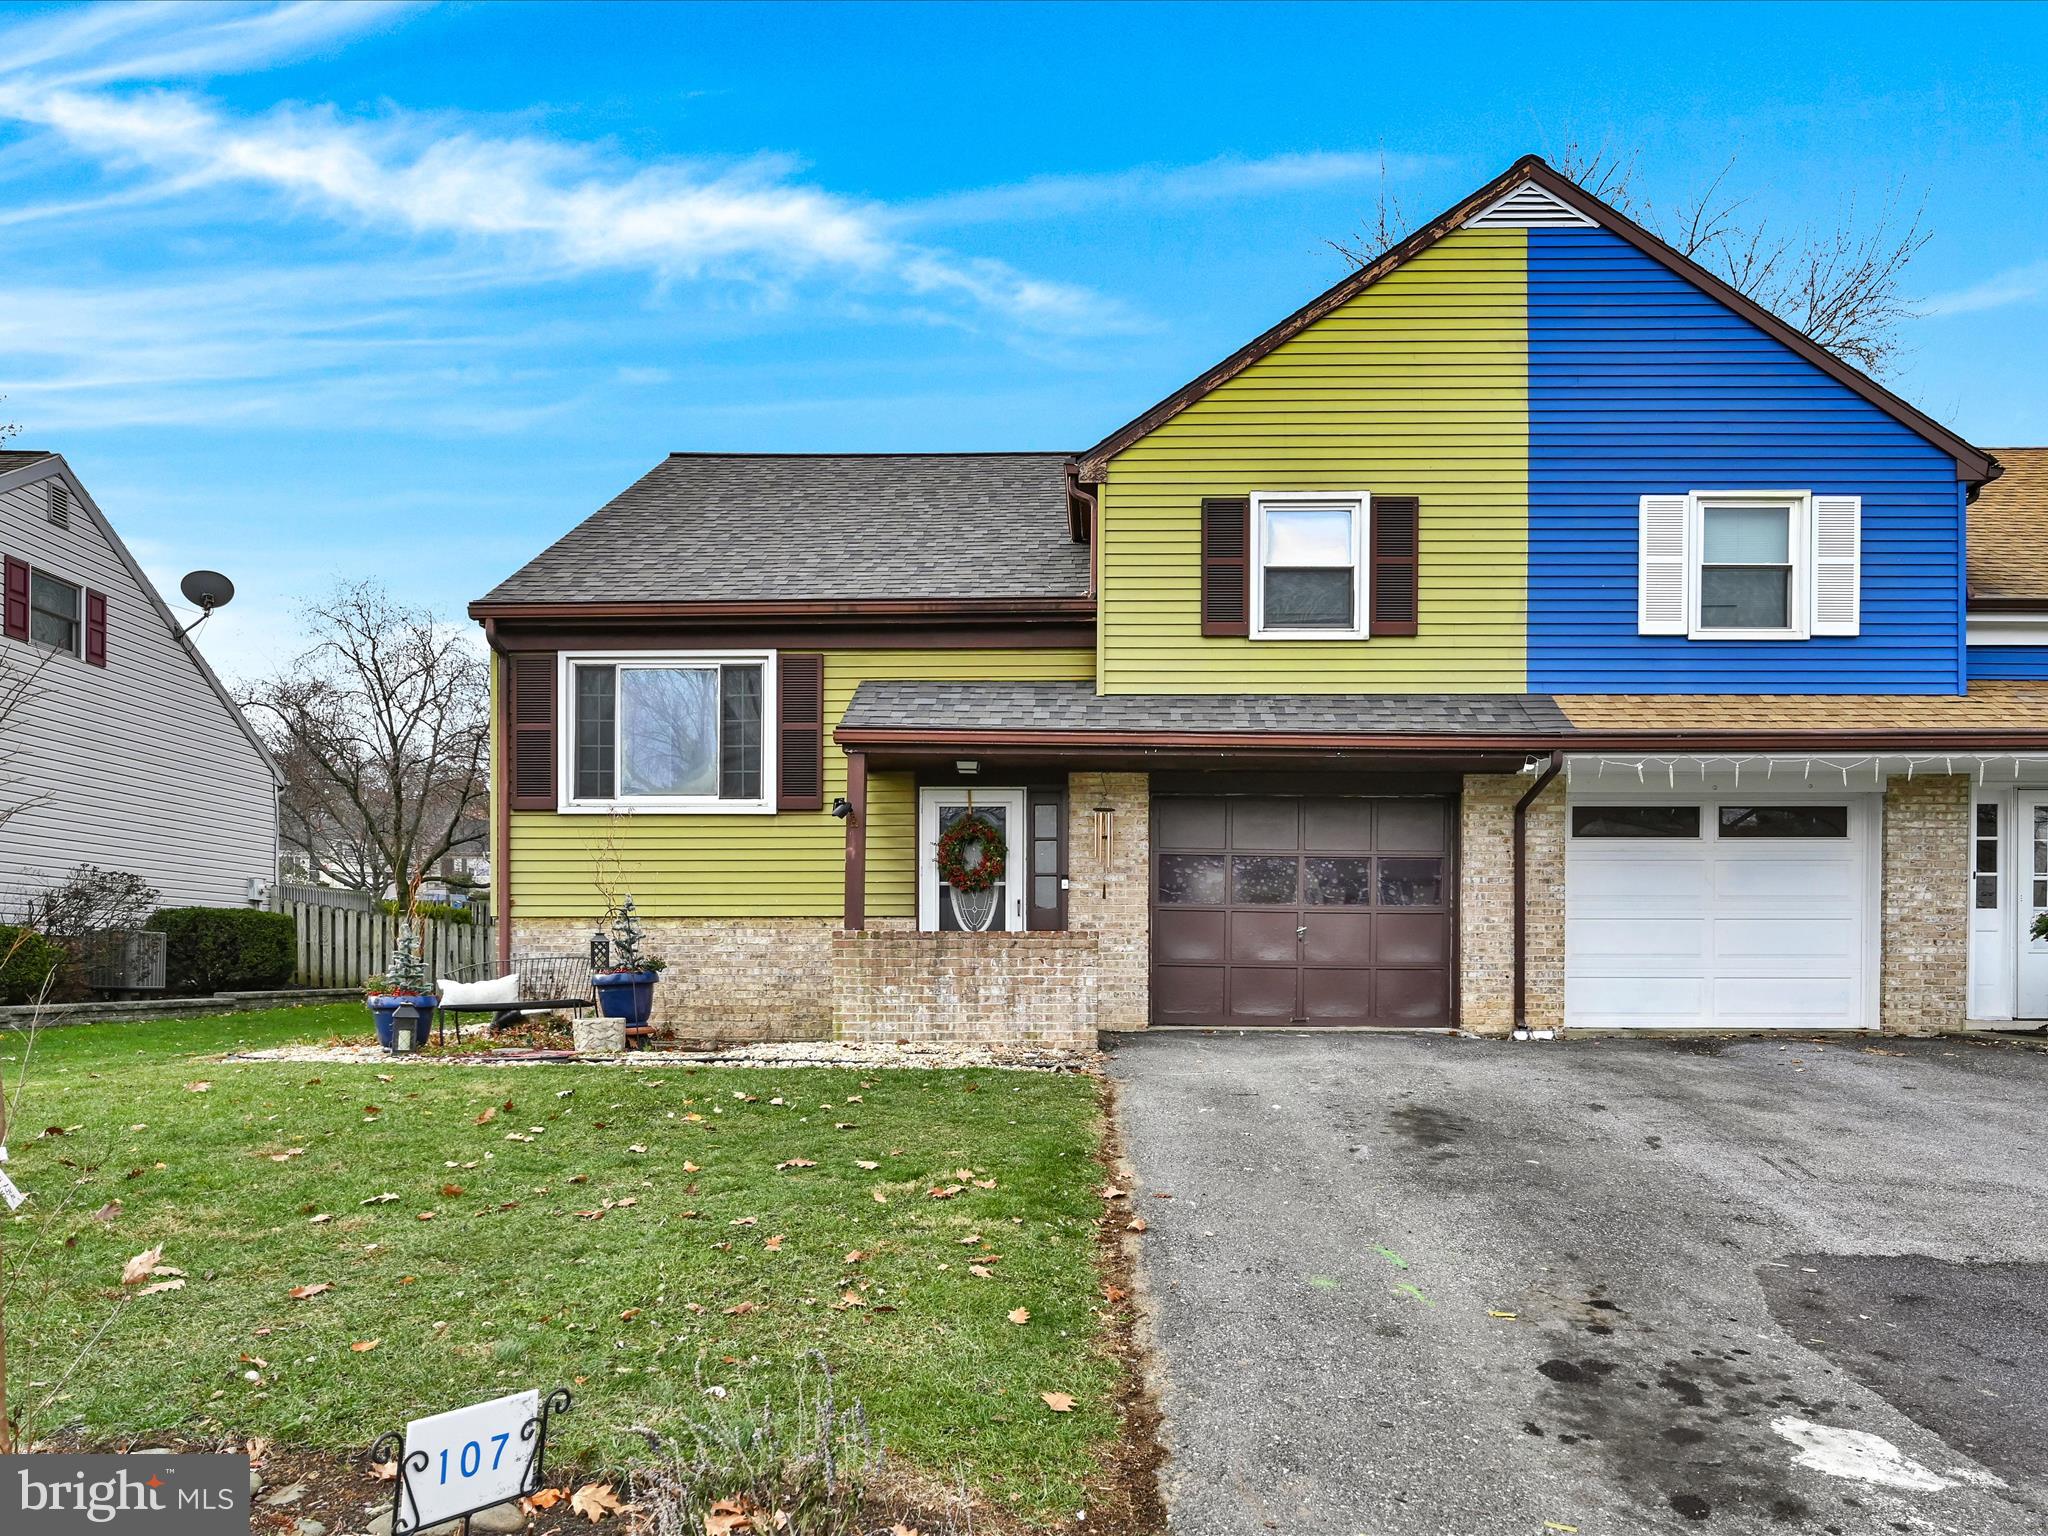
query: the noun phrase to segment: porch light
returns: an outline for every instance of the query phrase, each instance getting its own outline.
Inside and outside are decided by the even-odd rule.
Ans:
[[[956,761],[955,766],[957,772],[964,776],[970,776],[978,774],[979,768],[978,760],[965,759]]]
[[[852,815],[852,804],[845,796],[837,796],[832,800],[830,808],[831,814],[836,818],[844,820],[849,819]]]

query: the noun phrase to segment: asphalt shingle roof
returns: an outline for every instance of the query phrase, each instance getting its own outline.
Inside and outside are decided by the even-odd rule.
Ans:
[[[697,602],[1086,597],[1089,584],[1089,550],[1069,537],[1064,453],[751,455],[673,454],[490,592],[487,602]]]
[[[0,473],[7,473],[37,461],[53,457],[49,451],[29,450],[0,450]]]
[[[2038,600],[2048,607],[2048,446],[1992,449],[2005,473],[1982,486],[1968,512],[1968,587],[1971,598]]]
[[[871,681],[861,683],[842,718],[842,730],[953,730],[1148,733],[1444,734],[1515,735],[1569,731],[1570,722],[1547,695],[1427,695],[1097,695],[1091,682],[1023,682]]]
[[[1577,730],[1728,734],[1750,732],[1781,734],[1838,731],[1896,731],[2015,732],[2048,730],[2048,682],[1972,681],[1964,695],[1558,695],[1556,702]]]

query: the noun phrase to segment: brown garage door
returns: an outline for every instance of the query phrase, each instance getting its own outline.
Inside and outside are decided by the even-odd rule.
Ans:
[[[1159,1024],[1446,1026],[1450,1021],[1452,892],[1450,804],[1441,798],[1162,798],[1154,802],[1152,864],[1152,1017]]]

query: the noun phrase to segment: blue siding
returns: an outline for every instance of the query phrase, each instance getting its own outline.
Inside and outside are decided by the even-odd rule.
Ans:
[[[1978,646],[1968,647],[1968,675],[1971,680],[2048,680],[2048,646]]]
[[[1964,503],[1951,458],[1684,280],[1607,231],[1530,231],[1528,251],[1530,366],[1529,688],[1541,692],[1955,693],[1964,687],[1963,586]],[[1640,495],[1731,488],[1802,489],[1863,497],[1862,634],[1797,642],[1719,642],[1637,634],[1637,526]]]

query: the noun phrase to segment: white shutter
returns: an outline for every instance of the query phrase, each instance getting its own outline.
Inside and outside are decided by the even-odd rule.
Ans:
[[[1639,535],[1639,632],[1643,634],[1687,634],[1687,616],[1689,496],[1681,495],[1645,495],[1640,498]]]
[[[1860,632],[1860,496],[1815,495],[1812,500],[1814,551],[1814,597],[1812,635],[1854,636]]]

